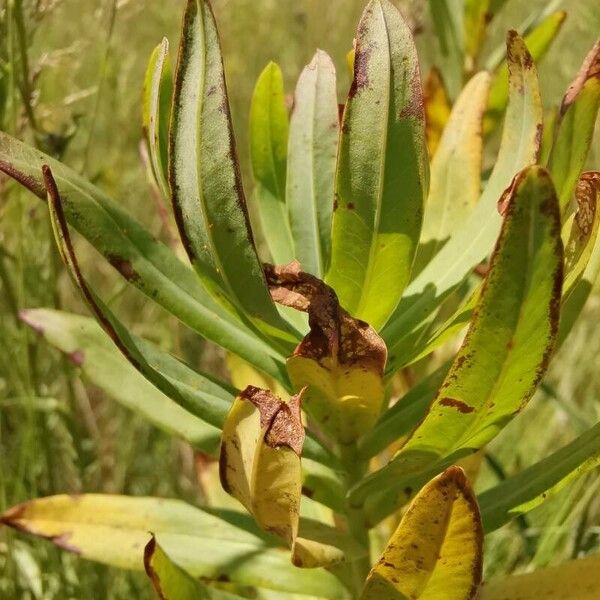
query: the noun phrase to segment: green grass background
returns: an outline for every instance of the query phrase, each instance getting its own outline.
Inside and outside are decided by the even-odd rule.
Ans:
[[[0,183],[0,510],[34,496],[77,491],[178,496],[193,502],[200,500],[191,450],[147,425],[80,379],[76,369],[19,324],[15,313],[25,307],[54,306],[85,313],[61,268],[52,244],[44,205],[3,179]],[[150,49],[166,34],[175,53],[183,0],[3,0],[0,10],[2,75],[3,129],[34,142],[32,124],[38,130],[37,141],[57,149],[72,135],[63,159],[99,184],[159,234],[161,228],[139,158],[141,85]],[[317,46],[331,53],[338,68],[340,100],[350,81],[344,56],[351,46],[354,28],[364,4],[363,0],[214,0],[225,56],[234,121],[245,181],[250,190],[246,129],[250,96],[257,75],[269,60],[277,60],[283,67],[288,92],[292,92],[296,77]],[[489,449],[503,472],[509,473],[543,456],[598,420],[600,391],[600,298],[595,294],[575,331],[553,364],[545,388]],[[523,519],[486,539],[487,576],[554,563],[600,549],[600,506],[597,474],[590,474]],[[81,561],[42,542],[0,529],[0,599],[116,599],[153,597],[144,577]],[[86,271],[119,313],[138,332],[182,353],[191,363],[221,370],[219,355],[186,332],[118,280],[92,249],[82,247]],[[570,14],[559,38],[539,69],[545,106],[555,106],[600,29],[600,15],[595,0],[567,0],[561,4]],[[546,4],[540,1],[510,0],[487,40],[491,50],[501,43],[506,29],[518,25],[530,9]],[[424,26],[418,40],[425,66],[435,57],[424,0],[401,1],[403,10]],[[25,114],[16,83],[26,64],[32,80],[34,124]],[[20,47],[14,7],[23,7],[26,61]],[[490,485],[499,474],[485,467],[481,485]]]

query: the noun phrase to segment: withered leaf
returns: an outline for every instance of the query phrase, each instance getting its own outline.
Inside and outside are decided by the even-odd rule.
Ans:
[[[373,328],[366,323],[350,316],[340,305],[334,290],[313,275],[303,272],[299,263],[294,261],[284,266],[265,265],[265,273],[272,297],[278,303],[308,313],[310,330],[287,362],[288,372],[296,389],[308,386],[304,399],[306,410],[326,432],[342,443],[350,443],[371,428],[379,415],[384,397],[383,373],[387,357],[386,345]]]

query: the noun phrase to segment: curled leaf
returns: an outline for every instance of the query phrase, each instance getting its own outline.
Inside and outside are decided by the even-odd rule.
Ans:
[[[482,559],[483,531],[477,503],[463,470],[458,467],[451,467],[427,484],[413,500],[379,560],[369,574],[361,600],[471,600],[476,597],[482,577]]]
[[[268,391],[249,385],[235,400],[224,425],[219,466],[221,482],[224,489],[244,505],[253,516],[261,528],[280,537],[292,549],[292,561],[296,566],[315,567],[344,561],[345,551],[333,544],[332,529],[324,524],[300,521],[300,505],[303,486],[303,477],[300,459],[304,442],[304,428],[301,421],[300,404],[303,391],[284,402]]]
[[[165,37],[151,54],[145,77],[143,95],[143,130],[153,176],[156,183],[165,198],[169,196],[169,191],[167,182],[168,150],[168,129],[169,125],[172,91],[173,87],[169,59],[169,46],[168,41]]]
[[[262,528],[279,536],[290,545],[297,534],[302,478],[300,459],[304,438],[304,430],[300,416],[300,395],[293,396],[287,404],[267,391],[249,385],[235,400],[224,425],[220,459],[220,475],[223,488],[243,504]]]
[[[299,263],[293,262],[287,265],[278,267],[266,265],[265,272],[273,299],[279,303],[308,313],[310,331],[298,346],[287,362],[288,373],[296,390],[308,385],[305,397],[306,411],[330,434],[341,443],[350,443],[369,430],[379,415],[384,397],[383,373],[387,355],[385,344],[372,327],[362,321],[352,318],[340,305],[334,291],[319,279],[302,271]]]

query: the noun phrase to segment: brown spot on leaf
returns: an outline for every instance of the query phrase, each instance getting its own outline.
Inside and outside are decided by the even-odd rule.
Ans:
[[[474,407],[469,405],[462,401],[458,399],[448,397],[444,397],[439,400],[440,405],[456,408],[460,412],[465,414],[470,413],[474,411]]]
[[[348,208],[346,209],[352,210],[356,207],[355,206],[353,202],[348,202],[346,206]]]
[[[136,281],[140,279],[139,274],[135,270],[129,260],[123,258],[116,255],[109,255],[107,258],[110,263],[126,280],[131,282]]]
[[[399,115],[400,118],[414,118],[422,121],[425,117],[425,112],[420,70],[418,64],[415,66],[413,74],[410,81],[410,91],[407,95],[406,102],[402,108]]]
[[[354,63],[354,77],[349,92],[349,99],[353,99],[356,94],[369,85],[369,64],[372,48],[368,46],[364,47],[362,43],[358,40],[356,48]],[[359,25],[359,37],[360,39],[362,29]]]

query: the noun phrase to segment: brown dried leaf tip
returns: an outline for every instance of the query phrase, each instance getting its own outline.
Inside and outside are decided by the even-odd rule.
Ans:
[[[301,270],[300,264],[296,261],[281,266],[265,265],[265,273],[273,301],[309,314],[310,331],[294,351],[294,355],[312,359],[327,368],[333,363],[348,366],[358,366],[382,376],[387,358],[387,349],[384,342],[374,329],[366,323],[350,316],[340,305],[334,290],[316,277]]]
[[[566,92],[561,105],[560,115],[563,116],[576,99],[579,94],[587,82],[592,79],[600,79],[600,41],[599,39],[584,60],[583,64],[572,83],[570,85]]]
[[[304,390],[291,397],[287,403],[275,396],[272,392],[253,386],[247,386],[239,395],[239,399],[251,402],[259,410],[261,429],[266,430],[264,440],[272,448],[286,446],[290,448],[299,456],[301,455],[305,437],[305,431],[301,419],[301,401]]]

